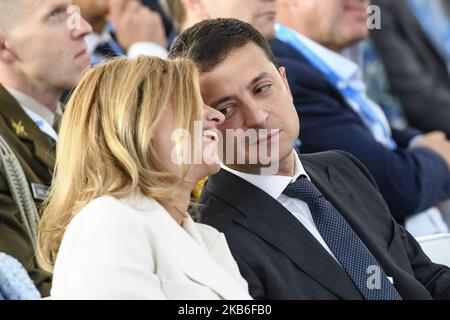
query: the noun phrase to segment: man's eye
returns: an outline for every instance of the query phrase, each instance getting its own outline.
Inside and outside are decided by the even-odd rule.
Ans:
[[[262,94],[266,92],[270,89],[271,85],[265,85],[263,86],[262,86],[256,89],[255,92],[257,94]]]
[[[232,105],[228,105],[228,106],[223,107],[218,110],[225,115],[226,116],[227,116],[232,112],[233,108],[233,106]]]

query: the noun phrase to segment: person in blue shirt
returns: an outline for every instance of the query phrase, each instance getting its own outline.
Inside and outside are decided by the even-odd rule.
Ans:
[[[450,197],[450,144],[443,133],[435,132],[424,134],[412,128],[401,130],[392,130],[380,106],[368,98],[362,76],[362,71],[357,64],[343,55],[343,51],[368,37],[367,18],[368,0],[355,1],[343,0],[313,0],[308,2],[280,0],[278,20],[283,25],[276,25],[276,39],[271,46],[281,65],[286,67],[288,78],[298,113],[302,122],[302,153],[308,153],[336,149],[347,151],[357,157],[373,174],[382,194],[386,200],[394,217],[401,223],[416,214],[422,212],[429,217],[430,229],[426,228],[425,233],[441,232],[448,230],[435,206]]]

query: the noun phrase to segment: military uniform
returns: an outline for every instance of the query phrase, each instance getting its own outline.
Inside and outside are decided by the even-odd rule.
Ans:
[[[55,162],[55,141],[40,130],[36,124],[27,114],[13,97],[0,84],[0,135],[4,138],[16,155],[23,169],[30,187],[32,184],[49,186],[52,178],[52,174]],[[11,255],[21,262],[44,297],[49,295],[51,284],[51,275],[47,273],[38,267],[31,241],[21,220],[19,210],[11,194],[5,177],[0,174],[0,251]],[[35,199],[36,205],[39,211],[42,204],[41,200]]]

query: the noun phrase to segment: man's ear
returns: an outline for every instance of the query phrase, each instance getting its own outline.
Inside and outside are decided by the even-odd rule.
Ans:
[[[0,61],[2,61],[6,63],[12,63],[16,58],[15,56],[9,48],[8,44],[6,42],[0,33]]]
[[[289,83],[287,79],[286,71],[285,67],[281,67],[278,69],[280,74],[282,78],[284,83],[286,86],[288,90],[291,94],[292,96],[292,93],[290,89]]]

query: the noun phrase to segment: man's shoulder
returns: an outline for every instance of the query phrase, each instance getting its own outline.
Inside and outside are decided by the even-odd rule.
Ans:
[[[319,171],[327,170],[328,168],[332,168],[346,180],[348,179],[360,181],[365,181],[369,182],[376,187],[376,183],[373,177],[365,166],[355,157],[349,153],[341,150],[333,150],[329,151],[307,154],[301,154],[300,158],[307,172],[308,170]]]
[[[300,154],[300,159],[302,162],[304,164],[315,167],[323,167],[331,165],[338,167],[354,167],[359,162],[354,156],[347,152],[339,150],[331,150],[329,151],[320,152],[314,153],[304,154]]]

